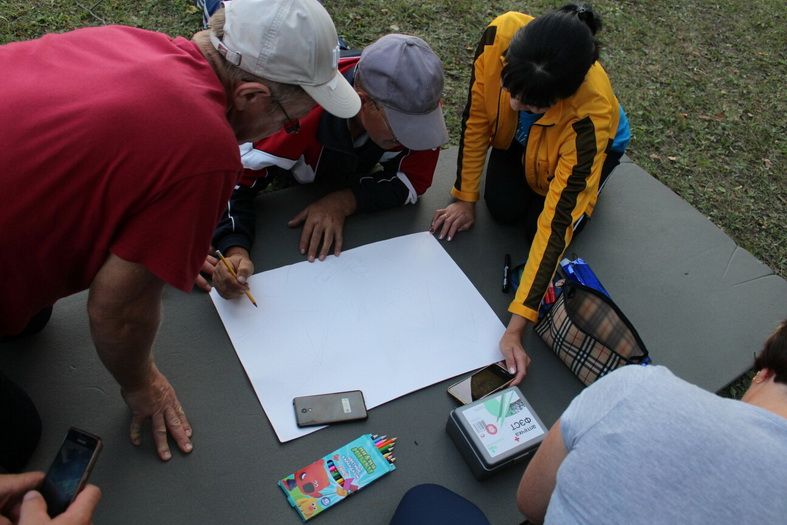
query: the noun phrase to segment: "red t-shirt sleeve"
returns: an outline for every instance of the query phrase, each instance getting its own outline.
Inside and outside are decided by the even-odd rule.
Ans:
[[[125,220],[110,247],[111,252],[125,260],[141,264],[158,277],[169,284],[184,291],[190,291],[208,252],[212,232],[225,207],[237,177],[237,173],[225,172],[211,172],[190,177],[170,184],[148,201]]]

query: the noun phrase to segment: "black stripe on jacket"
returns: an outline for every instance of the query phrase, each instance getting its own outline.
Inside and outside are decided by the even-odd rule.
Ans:
[[[565,242],[566,230],[572,226],[572,212],[576,205],[578,197],[586,188],[597,150],[594,124],[589,116],[572,124],[576,137],[576,144],[577,160],[557,203],[550,227],[551,233],[532,284],[524,303],[526,307],[537,311],[552,276],[566,247]]]
[[[475,83],[475,63],[483,52],[485,46],[493,44],[496,36],[497,26],[489,26],[484,32],[479,42],[475,51],[468,92],[467,101],[462,115],[460,137],[460,141],[458,151],[457,171],[455,185],[456,191],[461,191],[461,179],[462,163],[464,144],[464,136],[471,109],[472,99],[472,89]]]

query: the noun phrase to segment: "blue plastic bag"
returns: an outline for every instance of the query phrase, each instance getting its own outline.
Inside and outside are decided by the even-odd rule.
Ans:
[[[567,278],[596,290],[611,298],[610,296],[588,264],[583,259],[579,258],[572,260],[564,258],[560,263],[562,269]]]

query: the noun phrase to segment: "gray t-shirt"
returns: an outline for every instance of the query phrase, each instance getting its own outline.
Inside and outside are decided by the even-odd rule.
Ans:
[[[787,419],[744,402],[721,398],[679,379],[663,366],[632,366],[622,367],[583,391],[570,405],[560,419],[563,438],[568,454],[558,470],[556,487],[551,497],[545,523],[630,524],[722,523],[787,524]]]

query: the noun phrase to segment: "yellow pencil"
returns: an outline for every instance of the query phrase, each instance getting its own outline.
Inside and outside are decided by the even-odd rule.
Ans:
[[[219,258],[224,264],[227,269],[237,281],[238,277],[234,270],[227,259],[223,256],[219,249],[215,251],[215,252]],[[247,287],[244,291],[245,294],[249,299],[255,307],[258,307],[257,303],[255,299]]]

